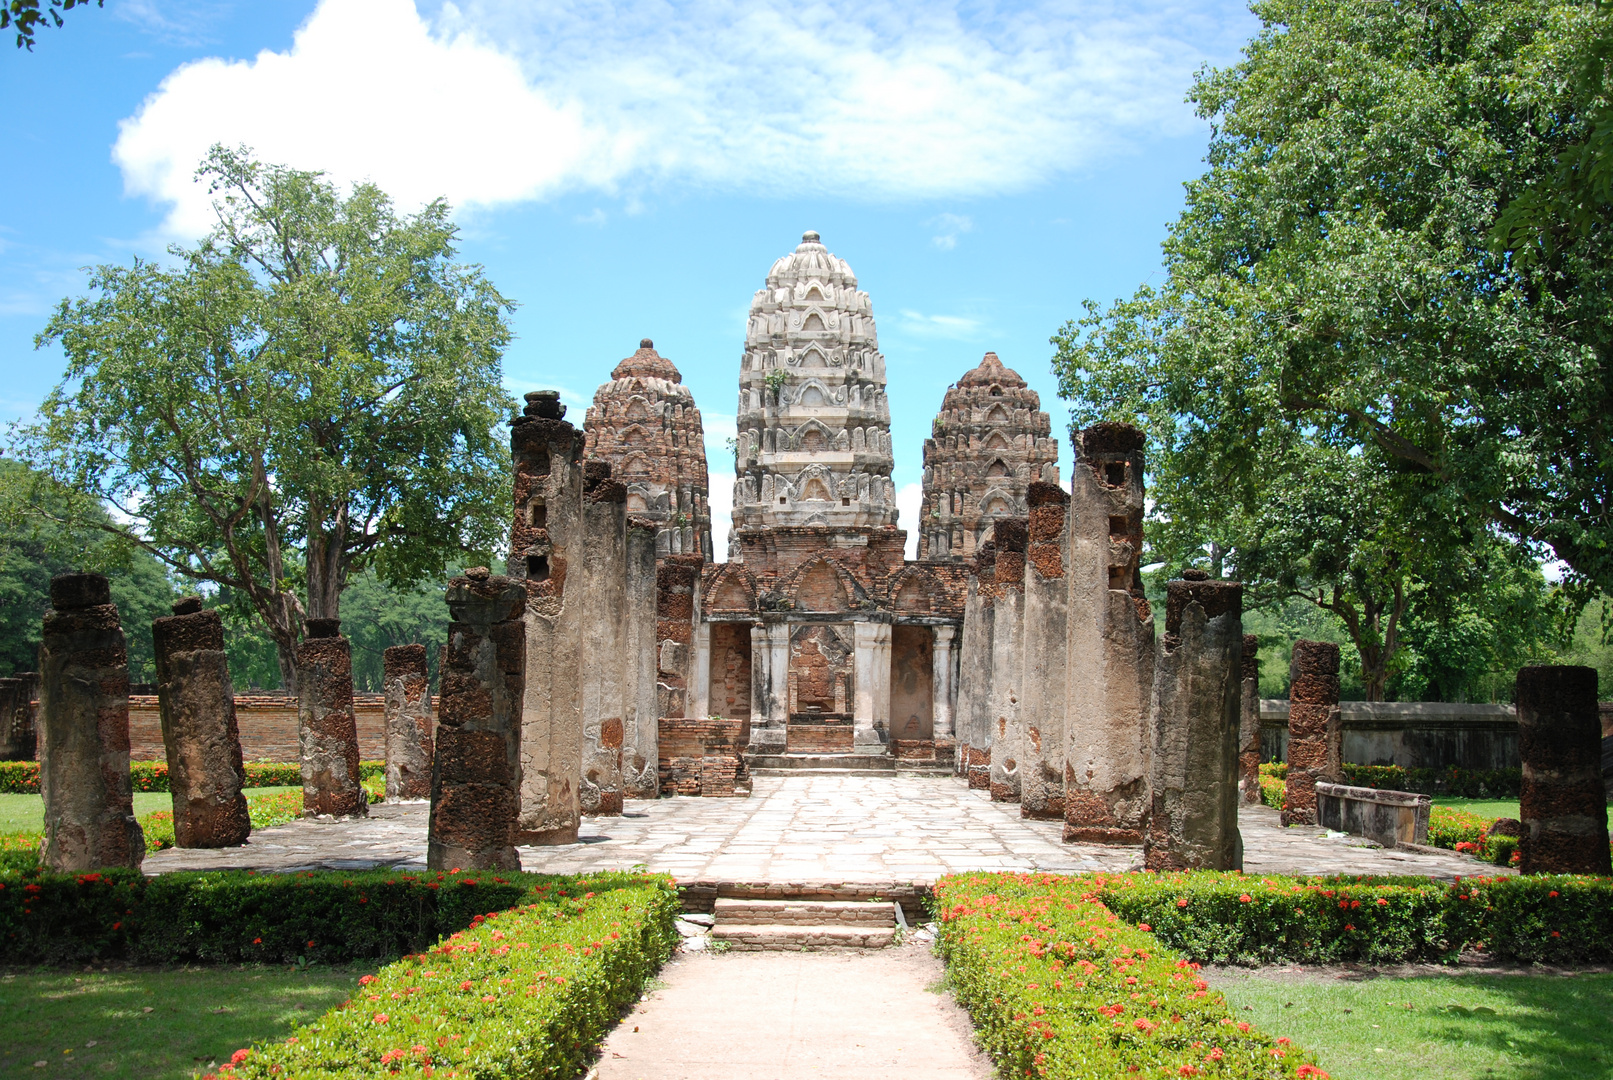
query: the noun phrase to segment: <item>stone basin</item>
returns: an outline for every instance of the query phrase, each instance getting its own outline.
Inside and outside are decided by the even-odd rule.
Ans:
[[[1423,845],[1427,843],[1431,798],[1427,795],[1320,782],[1315,785],[1318,824],[1334,830],[1366,837],[1389,849],[1407,843]]]

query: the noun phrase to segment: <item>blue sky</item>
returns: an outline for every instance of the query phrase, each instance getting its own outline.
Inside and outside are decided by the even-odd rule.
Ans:
[[[947,386],[991,349],[1033,384],[1059,432],[1068,420],[1049,367],[1049,337],[1088,297],[1107,302],[1158,272],[1160,239],[1181,206],[1182,182],[1198,174],[1208,131],[1182,101],[1198,66],[1230,64],[1258,24],[1241,4],[1204,0],[1019,4],[551,2],[447,4],[426,0],[107,0],[105,8],[68,12],[66,28],[42,30],[33,54],[0,47],[0,93],[10,106],[0,185],[0,421],[28,415],[62,373],[60,352],[31,344],[56,301],[83,291],[85,265],[160,257],[208,228],[209,201],[189,176],[209,143],[249,144],[265,159],[380,183],[405,209],[440,194],[455,204],[464,260],[478,262],[519,307],[504,371],[512,392],[557,386],[578,421],[594,389],[645,335],[679,366],[706,418],[715,507],[725,528],[732,426],[746,309],[770,264],[814,228],[870,292],[887,365],[904,527],[916,509],[922,442]]]

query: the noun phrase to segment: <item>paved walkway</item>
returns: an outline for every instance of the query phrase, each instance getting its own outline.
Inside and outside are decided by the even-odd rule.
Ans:
[[[526,871],[573,873],[640,866],[688,881],[887,881],[928,883],[945,874],[969,870],[1122,871],[1140,867],[1140,849],[1061,843],[1061,823],[1022,820],[1017,805],[996,803],[952,777],[894,777],[820,774],[757,778],[751,799],[675,798],[629,802],[622,817],[585,819],[578,844],[519,848]],[[267,871],[385,867],[423,868],[428,807],[423,803],[373,805],[368,820],[336,824],[302,821],[258,832],[241,849],[171,850],[146,858],[147,874],[182,869],[250,868]],[[1356,838],[1330,838],[1324,829],[1280,829],[1275,811],[1256,806],[1240,812],[1247,872],[1297,874],[1420,874],[1444,879],[1497,871],[1465,857],[1372,849]]]
[[[969,1018],[948,993],[938,991],[945,969],[925,944],[911,944],[883,950],[823,952],[682,953],[660,970],[660,982],[606,1038],[599,1063],[599,1080],[797,1080],[801,1078],[849,1080],[986,1080],[994,1076],[989,1060],[974,1046]]]

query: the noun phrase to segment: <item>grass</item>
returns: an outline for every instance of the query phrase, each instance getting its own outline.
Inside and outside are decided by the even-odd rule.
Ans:
[[[1591,1080],[1613,1079],[1613,1044],[1608,1037],[1608,1016],[1613,1013],[1613,974],[1447,975],[1400,978],[1343,979],[1224,971],[1211,977],[1213,987],[1223,992],[1234,1011],[1265,1031],[1284,1035],[1311,1049],[1334,1080],[1519,1080],[1568,1077]]]
[[[1439,796],[1432,796],[1432,805],[1467,811],[1481,816],[1493,818],[1507,817],[1517,819],[1520,815],[1520,803],[1516,800],[1494,800]]]
[[[199,1075],[255,1040],[279,1038],[347,998],[370,967],[314,967],[304,971],[253,966],[194,969],[127,969],[112,971],[11,970],[0,975],[0,1075],[132,1078],[186,1078]]]
[[[43,827],[43,800],[39,794],[2,793],[0,797],[0,833],[39,832]],[[172,811],[172,794],[165,792],[141,792],[133,794],[134,812],[138,819],[153,811]],[[247,797],[293,791],[301,791],[301,787],[266,787],[246,789]]]

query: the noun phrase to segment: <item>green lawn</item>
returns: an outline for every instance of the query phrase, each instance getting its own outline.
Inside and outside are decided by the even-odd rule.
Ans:
[[[1268,972],[1222,972],[1211,976],[1212,986],[1224,992],[1233,1009],[1269,1034],[1286,1036],[1316,1053],[1320,1065],[1336,1080],[1538,1080],[1567,1077],[1589,1080],[1613,1079],[1613,1042],[1607,1027],[1613,1012],[1613,974],[1476,976],[1472,975],[1350,979],[1281,976]]]
[[[1468,811],[1486,817],[1507,817],[1518,819],[1520,815],[1520,806],[1518,800],[1490,800],[1440,796],[1432,796],[1432,805]]]
[[[41,831],[43,827],[43,804],[41,795],[6,793],[0,795],[0,833]],[[155,811],[172,810],[172,797],[170,793],[134,793],[134,812],[137,818]],[[265,787],[245,789],[249,796],[291,791],[301,791],[301,787]]]
[[[200,969],[130,969],[108,972],[9,969],[0,974],[0,1076],[72,1076],[116,1078],[186,1078],[202,1074],[211,1063],[224,1063],[231,1053],[258,1040],[278,1038],[348,997],[369,967],[315,967],[306,972],[264,967],[220,967]]]

